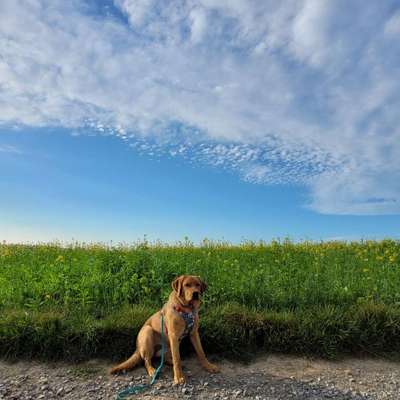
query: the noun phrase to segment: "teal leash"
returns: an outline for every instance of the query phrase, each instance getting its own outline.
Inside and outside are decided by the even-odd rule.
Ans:
[[[151,380],[149,384],[140,384],[133,386],[131,386],[118,392],[116,400],[122,400],[131,395],[137,394],[151,387],[154,383],[158,377],[160,373],[164,363],[165,344],[164,329],[164,318],[161,312],[161,360],[160,364],[153,375]]]

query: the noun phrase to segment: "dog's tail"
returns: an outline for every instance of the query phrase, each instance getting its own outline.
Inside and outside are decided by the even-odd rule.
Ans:
[[[137,349],[134,354],[127,360],[119,365],[112,368],[109,372],[110,374],[114,374],[123,370],[126,370],[134,368],[141,360],[140,352]]]

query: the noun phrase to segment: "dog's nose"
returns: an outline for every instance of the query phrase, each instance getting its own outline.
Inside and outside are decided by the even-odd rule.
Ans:
[[[198,292],[194,292],[192,296],[193,300],[198,300],[199,298],[199,293]]]

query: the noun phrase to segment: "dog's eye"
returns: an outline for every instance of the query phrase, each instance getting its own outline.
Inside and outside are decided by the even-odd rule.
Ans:
[[[199,287],[201,285],[197,283],[196,286],[197,287]]]
[[[188,284],[183,285],[186,287],[187,287],[191,286]]]

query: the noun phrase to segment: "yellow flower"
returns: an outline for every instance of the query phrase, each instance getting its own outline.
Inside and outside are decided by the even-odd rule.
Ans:
[[[6,248],[2,251],[1,255],[4,257],[8,257],[7,256],[11,255],[11,253],[9,249],[7,248]]]
[[[64,261],[64,257],[61,255],[59,255],[56,260],[56,262],[63,262]]]

